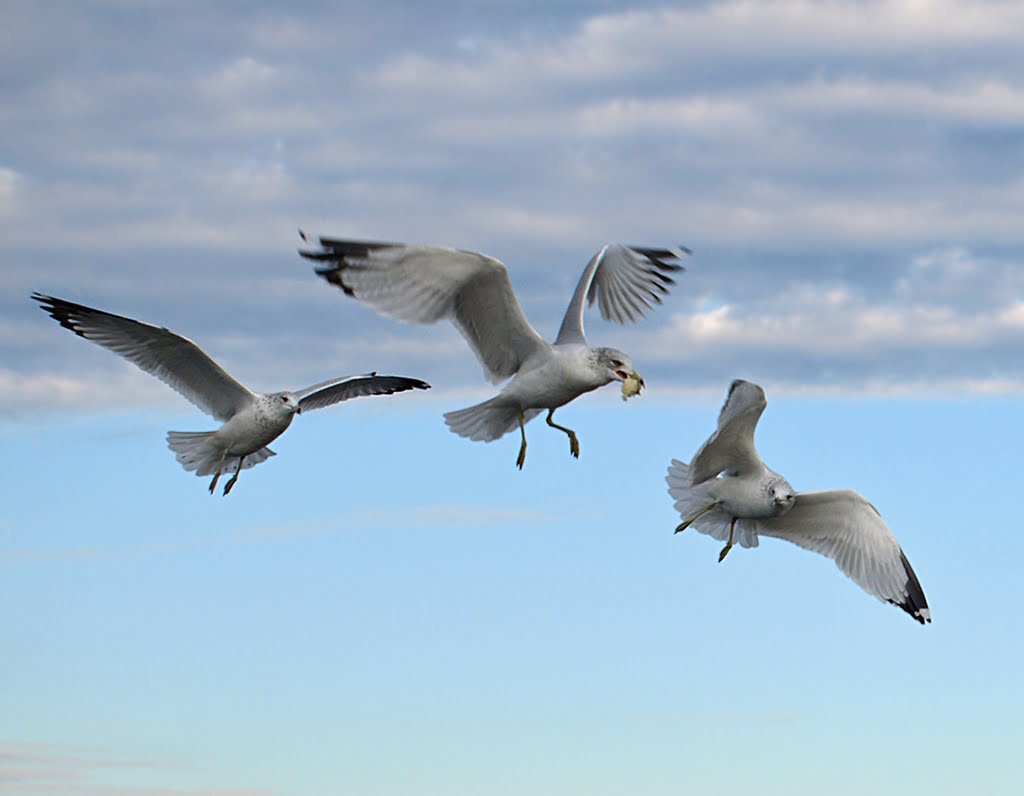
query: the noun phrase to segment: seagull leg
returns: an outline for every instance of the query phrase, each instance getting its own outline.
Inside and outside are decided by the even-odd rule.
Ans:
[[[580,448],[577,437],[574,431],[558,424],[554,423],[552,419],[555,409],[550,409],[546,419],[547,424],[552,427],[560,430],[567,434],[569,438],[571,455],[575,458],[579,458]]]
[[[711,503],[696,514],[682,523],[675,529],[674,533],[678,533],[685,530],[700,517],[713,509],[717,506],[717,503]]]
[[[520,470],[523,468],[525,461],[527,446],[527,442],[525,432],[525,419],[523,411],[519,412],[519,425],[521,432],[521,445],[516,464]]]
[[[736,523],[739,518],[735,517],[731,521],[729,538],[727,544],[720,553],[719,559],[719,563],[721,563],[732,548],[734,543],[734,532]]]
[[[225,486],[223,493],[224,497],[230,492],[233,486],[238,479],[245,457],[244,455],[239,458],[236,470],[232,477]]]
[[[215,470],[214,478],[213,478],[209,487],[209,491],[211,495],[214,494],[217,483],[221,474],[221,469],[227,454],[226,449]]]

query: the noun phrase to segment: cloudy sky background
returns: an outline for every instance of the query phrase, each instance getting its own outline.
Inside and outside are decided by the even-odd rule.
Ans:
[[[294,255],[298,227],[331,234],[443,244],[486,251],[508,262],[527,313],[543,333],[553,335],[579,269],[605,240],[689,245],[697,254],[668,308],[623,337],[661,388],[717,391],[738,372],[789,390],[944,393],[1016,392],[1023,382],[1018,345],[1024,333],[1021,209],[1024,204],[1024,97],[1019,37],[1024,11],[1017,3],[728,3],[657,6],[593,3],[505,4],[304,3],[300,12],[253,4],[127,3],[13,4],[2,35],[4,149],[0,153],[0,230],[3,242],[4,403],[8,410],[36,404],[139,399],[109,394],[118,363],[69,371],[23,295],[38,288],[160,321],[231,355],[242,375],[257,377],[270,365],[292,380],[318,375],[325,358],[361,368],[360,356],[443,375],[447,384],[475,386],[480,372],[458,344],[417,347],[412,341],[453,341],[451,330],[399,329],[324,292]],[[616,332],[591,322],[592,337],[619,340]]]
[[[6,2],[0,33],[0,407],[8,497],[0,554],[8,645],[0,704],[0,794],[79,794],[534,793],[821,792],[1017,792],[998,754],[1020,742],[1018,689],[1003,690],[1022,653],[1012,638],[1021,545],[1015,510],[1024,372],[1024,7],[1014,2],[538,2],[110,3]],[[528,318],[551,339],[582,267],[604,241],[686,245],[695,250],[666,305],[632,329],[587,318],[590,340],[630,351],[650,390],[624,407],[611,389],[559,412],[581,435],[583,459],[571,462],[560,439],[533,425],[527,470],[514,473],[515,444],[474,445],[447,433],[439,415],[489,394],[478,365],[451,327],[405,327],[381,318],[321,283],[296,253],[298,227],[334,235],[442,244],[484,251],[506,262]],[[771,401],[758,439],[766,459],[800,488],[855,487],[881,507],[919,573],[937,621],[924,631],[845,582],[828,562],[767,544],[714,566],[717,544],[670,535],[675,519],[661,479],[671,456],[687,459],[706,436],[732,377],[762,382]],[[27,297],[34,289],[166,326],[190,336],[254,390],[292,389],[338,374],[378,370],[428,379],[431,393],[360,402],[298,419],[273,461],[245,474],[229,500],[212,500],[163,447],[164,429],[206,429],[210,422],[161,384],[56,327]]]

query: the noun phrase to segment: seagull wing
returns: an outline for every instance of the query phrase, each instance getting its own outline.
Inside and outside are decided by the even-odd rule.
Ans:
[[[764,391],[760,386],[743,380],[736,380],[732,384],[720,414],[717,429],[694,456],[690,466],[691,484],[697,484],[715,477],[723,472],[741,473],[764,466],[754,445],[754,435],[757,423],[767,404]]]
[[[673,261],[693,253],[685,247],[670,249],[645,248],[620,244],[607,244],[593,257],[585,268],[565,314],[556,343],[585,343],[583,316],[585,307],[598,301],[602,318],[622,324],[635,322],[656,304],[660,304],[675,280],[669,275],[684,269]]]
[[[420,380],[397,376],[382,376],[375,373],[369,373],[363,375],[340,377],[311,386],[294,393],[300,409],[304,411],[321,408],[356,397],[376,395],[388,395],[412,389],[429,389],[430,385]]]
[[[798,494],[792,509],[782,516],[756,522],[757,533],[784,539],[833,559],[839,568],[866,591],[879,599],[896,605],[922,624],[932,621],[921,585],[893,534],[874,506],[852,489]]]
[[[256,396],[234,379],[192,341],[164,328],[158,327],[35,292],[32,296],[60,324],[83,338],[109,349],[125,358],[143,370],[157,377],[201,409],[225,423]]]
[[[506,267],[496,259],[474,252],[437,247],[318,238],[320,250],[299,252],[305,257],[321,263],[316,270],[324,279],[385,315],[406,322],[428,324],[448,317],[464,336],[485,368],[489,378],[496,383],[513,376],[527,359],[549,347],[527,320],[514,293]]]

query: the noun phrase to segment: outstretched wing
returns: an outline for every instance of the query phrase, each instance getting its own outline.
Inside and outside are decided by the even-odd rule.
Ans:
[[[430,385],[420,380],[398,376],[382,376],[375,373],[335,378],[306,388],[294,393],[301,412],[324,407],[353,398],[374,395],[388,395],[412,389],[429,389]]]
[[[783,539],[833,559],[839,568],[866,591],[879,599],[896,605],[922,624],[932,621],[921,585],[893,534],[874,506],[852,489],[798,494],[791,510],[783,516],[755,522],[758,533]]]
[[[645,248],[620,244],[607,244],[593,257],[585,268],[565,314],[556,343],[585,343],[583,316],[585,306],[598,301],[602,318],[622,324],[635,322],[656,304],[662,304],[662,296],[669,294],[669,285],[676,284],[670,274],[684,269],[673,261],[693,253],[687,248],[682,246],[672,249]]]
[[[234,379],[192,341],[165,329],[35,292],[32,296],[60,324],[83,338],[109,349],[125,358],[143,370],[157,377],[201,409],[222,422],[227,421],[254,398],[254,394]]]
[[[405,322],[426,324],[449,318],[467,340],[486,370],[489,378],[496,383],[514,375],[531,355],[546,349],[548,345],[528,322],[513,291],[506,267],[496,259],[474,252],[437,247],[318,238],[319,250],[299,251],[302,256],[320,263],[315,271],[324,279],[383,314]]]
[[[761,386],[742,380],[735,380],[732,384],[720,414],[717,429],[694,456],[690,466],[691,483],[698,484],[725,472],[741,473],[763,466],[754,443],[754,435],[757,423],[766,406],[765,394]]]

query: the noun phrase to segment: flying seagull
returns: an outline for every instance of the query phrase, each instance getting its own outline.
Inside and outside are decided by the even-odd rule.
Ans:
[[[787,480],[764,465],[754,445],[755,428],[767,402],[762,388],[748,381],[733,381],[718,420],[718,427],[688,465],[673,459],[666,479],[676,507],[684,520],[676,529],[677,533],[692,525],[698,531],[727,542],[718,559],[722,562],[736,540],[743,547],[757,547],[759,535],[781,538],[833,559],[844,573],[876,598],[896,605],[922,624],[932,620],[922,587],[896,539],[874,506],[854,490],[839,490],[803,493],[795,492]]]
[[[300,231],[301,238],[318,249],[299,251],[302,256],[320,263],[316,270],[321,277],[381,313],[401,321],[426,324],[448,318],[467,340],[493,384],[509,380],[496,396],[480,404],[444,415],[452,431],[471,440],[491,442],[519,428],[522,441],[516,463],[522,469],[527,447],[525,424],[546,409],[548,425],[568,435],[571,456],[579,457],[579,444],[575,431],[552,422],[555,410],[585,393],[615,381],[623,382],[623,399],[638,394],[645,383],[626,354],[613,348],[589,348],[584,333],[584,307],[597,301],[603,318],[622,324],[634,322],[662,300],[675,280],[670,275],[684,269],[674,261],[692,253],[685,246],[669,249],[607,244],[589,261],[571,299],[554,344],[547,343],[527,320],[514,293],[506,266],[498,260],[476,252],[429,246],[310,237]]]
[[[207,432],[168,432],[167,443],[183,467],[199,476],[214,475],[208,490],[213,494],[221,474],[234,473],[222,491],[227,496],[238,479],[240,471],[259,464],[275,454],[266,446],[285,431],[296,414],[360,396],[390,394],[411,389],[429,389],[429,385],[420,380],[395,376],[381,376],[374,373],[336,378],[297,391],[262,394],[253,393],[234,379],[192,341],[169,330],[35,292],[32,296],[59,324],[84,338],[113,351],[164,382],[198,407],[223,423],[219,430]]]

